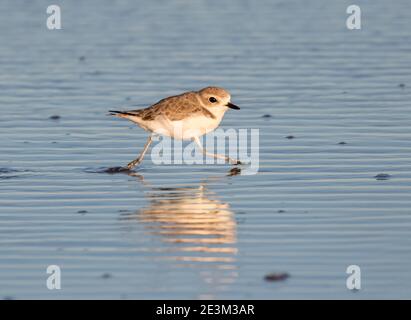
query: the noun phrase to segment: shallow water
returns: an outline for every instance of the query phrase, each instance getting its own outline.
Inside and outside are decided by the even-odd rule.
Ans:
[[[45,26],[47,1],[18,2],[7,0],[0,3],[0,138],[0,298],[143,298],[264,298],[410,298],[411,229],[411,4],[407,1],[357,1],[363,12],[362,31],[350,31],[345,28],[346,10],[351,1],[310,1],[309,5],[296,1],[257,1],[212,1],[73,1],[61,3],[63,31],[48,31]],[[154,165],[148,157],[135,173],[105,174],[104,169],[123,165],[135,158],[147,139],[144,132],[126,121],[105,116],[109,109],[147,106],[165,96],[216,84],[230,90],[241,111],[229,111],[223,122],[223,128],[258,128],[260,132],[260,169],[258,175],[244,176],[225,165]],[[361,266],[362,289],[354,293],[346,289],[346,267],[353,264]],[[46,289],[47,265],[60,265],[62,274],[62,290]],[[289,279],[270,283],[263,279],[269,273],[288,273]]]

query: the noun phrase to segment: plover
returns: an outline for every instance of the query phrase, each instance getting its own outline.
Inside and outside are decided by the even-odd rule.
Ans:
[[[231,97],[228,91],[222,88],[216,87],[207,87],[197,91],[193,91],[170,97],[163,99],[149,107],[144,109],[122,111],[110,110],[111,114],[123,118],[130,120],[149,132],[150,134],[141,154],[127,165],[127,169],[131,169],[141,163],[149,147],[153,140],[153,135],[158,134],[181,140],[193,140],[204,154],[216,158],[221,158],[232,164],[240,164],[240,161],[236,160],[224,155],[214,154],[207,152],[202,146],[199,137],[216,129],[219,125],[225,113],[229,108],[239,110],[239,107],[230,102]]]

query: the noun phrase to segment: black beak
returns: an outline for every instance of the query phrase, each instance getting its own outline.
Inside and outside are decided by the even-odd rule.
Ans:
[[[235,105],[230,102],[229,102],[225,105],[228,107],[232,109],[239,110],[241,109],[239,107]]]

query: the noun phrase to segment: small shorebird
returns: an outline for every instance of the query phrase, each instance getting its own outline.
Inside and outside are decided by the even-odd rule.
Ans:
[[[240,108],[230,102],[230,95],[226,90],[216,87],[207,87],[198,91],[187,92],[179,95],[168,97],[145,109],[122,111],[110,111],[112,116],[113,115],[130,120],[149,132],[150,134],[141,154],[126,166],[130,170],[142,161],[153,139],[153,134],[159,134],[182,140],[193,140],[204,154],[216,158],[221,158],[233,164],[242,164],[238,160],[222,155],[209,153],[202,147],[199,137],[207,133],[212,131],[218,127],[225,113],[229,108],[238,110]]]

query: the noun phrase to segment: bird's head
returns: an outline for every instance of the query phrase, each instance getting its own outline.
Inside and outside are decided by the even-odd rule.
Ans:
[[[230,102],[231,97],[228,91],[224,89],[217,87],[207,87],[202,89],[198,92],[199,96],[205,107],[210,108],[223,108],[226,110],[228,108],[239,110],[240,108]]]

